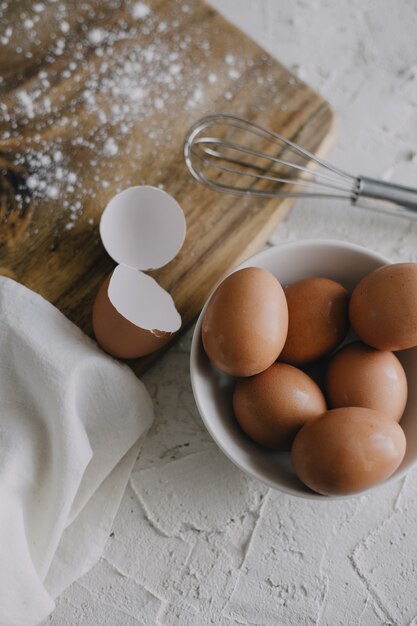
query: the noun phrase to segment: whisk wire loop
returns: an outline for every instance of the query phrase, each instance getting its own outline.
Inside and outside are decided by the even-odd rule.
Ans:
[[[203,137],[196,140],[194,145],[202,147],[202,152],[223,161],[227,161],[238,165],[242,165],[251,169],[256,169],[264,173],[265,168],[229,157],[216,150],[206,147],[211,144],[224,148],[241,152],[267,160],[274,164],[279,164],[308,174],[316,180],[320,178],[324,180],[328,180],[333,187],[340,189],[341,184],[337,185],[337,179],[333,176],[317,170],[276,157],[272,155],[268,155],[257,150],[236,144],[224,141],[211,137]],[[194,156],[200,156],[195,150],[191,150]],[[351,183],[348,187],[346,184],[346,190],[351,190]],[[294,179],[280,182],[294,182]]]
[[[196,180],[213,190],[241,195],[252,195],[262,197],[304,197],[346,199],[357,205],[361,199],[378,200],[377,207],[367,204],[365,208],[404,217],[417,217],[417,189],[391,183],[362,176],[354,176],[327,162],[282,135],[257,124],[232,115],[218,114],[202,118],[189,130],[184,143],[184,156],[187,167]],[[253,147],[254,138],[259,143]],[[235,138],[240,132],[240,140]],[[242,181],[247,181],[246,187]]]
[[[296,197],[302,195],[351,199],[356,178],[316,158],[312,153],[279,134],[258,125],[231,115],[219,115],[206,116],[191,128],[186,138],[184,146],[184,154],[187,166],[194,177],[210,188],[237,194],[265,196],[285,196]],[[252,147],[248,141],[254,137],[266,141],[270,145],[279,147],[282,152],[271,154]],[[323,167],[327,172],[284,158],[285,153],[291,153],[296,157]],[[241,142],[226,137],[232,131],[240,130],[243,137]],[[278,186],[273,189],[254,187],[260,181],[273,183]],[[221,174],[231,175],[237,178],[231,184],[221,180]],[[280,189],[281,185],[295,185],[302,191],[291,191]],[[253,181],[251,186],[243,186],[238,183],[244,176]],[[275,166],[287,168],[285,172],[274,170]],[[221,136],[216,136],[213,131],[216,127]],[[237,166],[239,169],[228,167],[225,163]],[[253,157],[252,162],[248,162],[245,157]],[[259,160],[265,164],[261,167]]]

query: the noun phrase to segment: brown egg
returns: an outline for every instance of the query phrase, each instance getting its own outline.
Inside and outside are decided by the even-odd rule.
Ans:
[[[266,370],[250,378],[241,379],[236,385],[233,396],[233,406],[236,418],[242,428],[248,436],[258,443],[268,448],[279,450],[289,449],[296,434],[305,422],[316,418],[327,410],[325,399],[320,389],[314,381],[302,371],[290,365],[279,363],[275,363]]]
[[[125,359],[137,358],[152,353],[167,343],[173,334],[146,330],[135,325],[119,314],[110,301],[108,295],[108,289],[111,273],[103,283],[96,297],[93,307],[93,330],[97,341],[104,350],[113,356]]]
[[[348,312],[349,295],[347,290],[337,282],[324,278],[313,278],[300,281],[289,286],[284,290],[287,300],[289,315],[289,323],[287,339],[279,359],[295,365],[302,365],[320,358],[338,346],[344,339],[349,329]]]
[[[202,339],[205,351],[210,360],[222,371],[233,376],[242,377],[251,376],[268,368],[278,357],[285,342],[288,326],[288,311],[283,289],[275,277],[269,271],[256,267],[250,267],[235,272],[227,277],[218,287],[211,297],[202,322]]]
[[[388,478],[399,466],[404,456],[406,448],[406,441],[404,433],[400,425],[392,419],[382,416],[370,409],[354,407],[347,407],[328,411],[317,419],[304,425],[296,436],[291,453],[294,470],[301,481],[316,492],[326,495],[344,495],[356,493],[367,489]]]
[[[329,403],[332,408],[355,406],[373,409],[389,418],[400,421],[407,401],[407,379],[403,368],[399,360],[392,352],[376,350],[359,342],[354,342],[344,347],[332,358],[326,373],[326,392]]]
[[[417,263],[400,263],[383,266],[366,275],[355,288],[352,294],[349,309],[350,322],[354,330],[364,342],[377,349],[393,351],[406,349],[417,346]]]

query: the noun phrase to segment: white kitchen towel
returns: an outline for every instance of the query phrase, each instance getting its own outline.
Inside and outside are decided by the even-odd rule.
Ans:
[[[100,557],[137,454],[142,437],[152,423],[153,413],[151,400],[144,386],[127,367],[110,358],[53,306],[37,294],[8,278],[0,278],[0,626],[35,626],[53,611],[55,597],[72,582],[91,568]]]

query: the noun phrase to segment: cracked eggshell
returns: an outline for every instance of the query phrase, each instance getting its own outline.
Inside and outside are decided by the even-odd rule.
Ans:
[[[127,359],[141,357],[156,351],[166,344],[172,338],[172,333],[141,328],[131,322],[118,312],[111,302],[108,293],[110,281],[112,274],[110,274],[103,283],[96,297],[93,308],[93,329],[97,341],[104,350],[115,357]]]
[[[104,247],[111,257],[120,264],[102,285],[93,307],[93,329],[98,342],[108,353],[121,358],[136,358],[151,353],[164,345],[181,326],[181,318],[170,295],[152,278],[140,271],[160,267],[168,263],[178,252],[183,244],[186,228],[185,219],[182,209],[172,197],[160,189],[148,186],[140,186],[126,189],[114,197],[104,210],[100,224],[100,233]]]
[[[166,291],[151,277],[138,270],[120,264],[114,270],[109,283],[108,294],[110,301],[117,311],[130,322],[145,330],[155,330],[172,333],[178,331],[181,326],[181,319],[170,294]]]
[[[109,255],[119,264],[123,264],[135,269],[146,270],[159,268],[165,265],[174,258],[181,248],[185,237],[186,225],[184,213],[178,203],[167,193],[158,188],[150,186],[136,186],[125,189],[110,200],[102,215],[100,223],[100,235],[104,246]]]

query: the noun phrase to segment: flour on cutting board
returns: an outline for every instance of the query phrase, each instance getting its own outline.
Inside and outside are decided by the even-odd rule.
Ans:
[[[142,2],[138,2],[133,5],[133,6],[131,10],[131,13],[134,19],[141,19],[145,17],[150,13],[150,9],[148,5],[147,5]]]
[[[234,94],[229,81],[236,84],[245,70],[245,62],[226,52],[222,66],[211,67],[211,43],[205,36],[204,25],[199,27],[200,39],[184,33],[190,6],[177,0],[171,4],[172,19],[163,22],[146,2],[125,2],[126,19],[121,18],[113,23],[91,23],[91,15],[97,8],[93,0],[83,3],[83,11],[74,19],[65,3],[48,0],[22,12],[22,21],[31,49],[23,51],[21,30],[7,28],[0,40],[1,44],[24,56],[36,58],[37,36],[47,11],[53,30],[47,59],[39,60],[42,65],[32,80],[8,93],[0,104],[0,141],[12,147],[14,164],[27,175],[16,200],[22,207],[33,199],[40,201],[47,200],[53,212],[55,202],[65,209],[68,220],[64,228],[72,229],[82,214],[85,198],[93,198],[98,190],[116,184],[115,192],[130,184],[147,182],[139,179],[128,181],[117,167],[121,154],[130,154],[134,160],[141,158],[142,144],[134,145],[134,129],[142,120],[145,124],[145,132],[153,145],[153,157],[169,140],[172,122],[169,111],[182,109],[196,115],[206,104],[209,90],[229,85],[223,93],[225,103],[232,101]],[[4,17],[13,0],[6,0],[0,4],[0,18]],[[202,51],[203,61],[195,62],[193,51],[196,46]],[[84,171],[87,162],[89,177]]]

